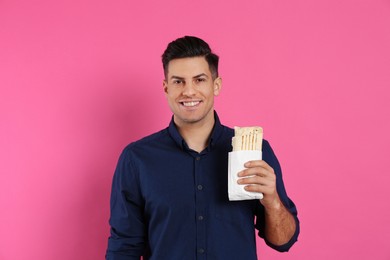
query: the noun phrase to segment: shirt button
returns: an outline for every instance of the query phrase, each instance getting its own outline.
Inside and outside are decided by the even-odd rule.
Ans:
[[[200,157],[196,157],[196,160],[199,161],[200,159]]]
[[[205,218],[201,215],[199,215],[198,218],[199,221],[201,221]]]
[[[206,251],[202,248],[199,248],[198,251],[198,253],[202,254]]]
[[[203,186],[202,185],[198,185],[197,188],[198,190],[202,190],[203,188]]]

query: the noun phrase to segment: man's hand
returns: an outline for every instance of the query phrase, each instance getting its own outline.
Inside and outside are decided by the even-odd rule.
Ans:
[[[244,166],[247,168],[239,173],[238,176],[243,178],[238,179],[238,183],[245,186],[245,190],[252,192],[259,192],[263,193],[264,197],[261,201],[264,207],[269,209],[281,207],[281,202],[278,195],[276,188],[276,177],[273,168],[266,163],[266,162],[262,160],[248,161]]]

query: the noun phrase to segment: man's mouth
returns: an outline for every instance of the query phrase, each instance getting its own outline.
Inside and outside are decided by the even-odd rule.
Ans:
[[[185,102],[180,102],[183,106],[188,107],[193,107],[197,106],[200,102],[201,101],[189,101]]]

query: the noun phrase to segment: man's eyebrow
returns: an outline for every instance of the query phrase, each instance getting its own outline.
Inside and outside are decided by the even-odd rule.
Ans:
[[[183,80],[184,78],[183,77],[175,76],[174,75],[169,78],[171,79],[178,79]]]
[[[201,74],[195,76],[192,78],[198,78],[203,76],[208,77],[205,73],[201,73]]]
[[[194,79],[199,78],[203,76],[208,77],[207,74],[203,73],[199,74],[195,76],[193,76]],[[172,79],[178,79],[183,80],[186,78],[182,77],[173,75],[169,78]]]

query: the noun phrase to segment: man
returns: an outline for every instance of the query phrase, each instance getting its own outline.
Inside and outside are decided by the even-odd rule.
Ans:
[[[106,257],[108,259],[153,259],[185,260],[198,259],[219,259],[246,260],[257,259],[255,236],[255,228],[268,245],[279,251],[286,251],[296,242],[299,232],[299,223],[294,203],[287,196],[283,182],[279,163],[268,142],[263,142],[263,160],[247,162],[245,170],[239,173],[240,177],[253,176],[239,179],[239,184],[244,185],[246,190],[264,193],[264,198],[260,200],[229,201],[227,189],[228,154],[231,150],[231,140],[234,134],[234,130],[222,125],[214,109],[214,97],[220,94],[222,81],[218,74],[218,56],[212,53],[208,44],[199,38],[186,36],[170,43],[162,56],[165,78],[163,82],[163,88],[173,115],[171,122],[167,128],[133,143],[125,148],[119,160],[113,179],[110,222],[111,230]]]

